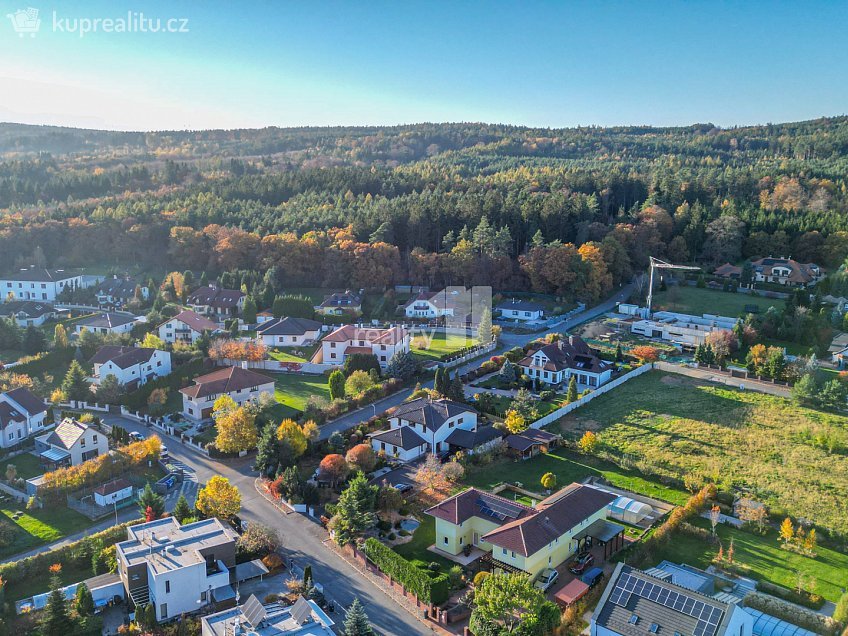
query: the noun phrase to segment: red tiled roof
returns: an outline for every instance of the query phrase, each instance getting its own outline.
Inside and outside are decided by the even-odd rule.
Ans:
[[[209,395],[229,393],[266,384],[273,383],[273,379],[268,376],[240,367],[226,367],[194,379],[195,385],[181,389],[180,392],[191,398],[205,397]]]
[[[445,500],[426,510],[425,513],[453,524],[458,525],[475,516],[497,523],[498,518],[487,515],[482,511],[480,503],[494,502],[495,505],[506,505],[518,512],[518,518],[523,519],[534,513],[534,509],[511,500],[474,488],[470,488]]]
[[[123,478],[119,478],[110,482],[103,484],[95,489],[94,492],[103,496],[115,493],[132,486],[132,484],[127,480]]]
[[[328,334],[323,340],[333,342],[342,342],[363,340],[373,344],[381,344],[394,345],[400,342],[406,337],[407,333],[403,327],[399,326],[388,328],[360,327],[353,325],[345,325]]]

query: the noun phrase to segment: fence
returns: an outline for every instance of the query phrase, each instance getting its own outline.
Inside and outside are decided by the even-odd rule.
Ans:
[[[292,373],[300,373],[318,375],[340,368],[340,365],[334,365],[321,363],[303,362],[293,362],[273,360],[251,361],[245,361],[225,359],[216,360],[216,364],[223,366],[240,366],[244,368],[259,369],[275,372]]]
[[[493,341],[490,343],[480,347],[458,358],[444,362],[440,362],[438,365],[445,369],[451,369],[460,365],[470,360],[477,358],[490,352],[497,348],[497,341]]]
[[[645,364],[623,375],[576,400],[556,410],[537,420],[530,425],[531,428],[539,429],[544,427],[563,417],[569,413],[599,396],[604,394],[633,378],[643,374],[653,369],[653,364]]]
[[[59,406],[63,408],[68,408],[76,410],[87,410],[108,413],[111,407],[108,405],[103,405],[96,403],[89,403],[85,401],[77,401],[73,400],[68,402],[60,403]]]

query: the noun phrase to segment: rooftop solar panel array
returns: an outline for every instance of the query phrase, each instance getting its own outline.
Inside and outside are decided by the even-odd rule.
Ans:
[[[723,615],[723,610],[711,604],[692,597],[685,593],[670,589],[659,583],[653,583],[627,573],[622,573],[619,578],[610,596],[610,602],[622,607],[626,607],[633,594],[664,606],[697,619],[697,623],[693,636],[714,636]]]
[[[251,595],[243,607],[242,612],[248,622],[253,628],[257,628],[261,622],[265,619],[267,612],[265,608],[257,598],[255,595]]]
[[[482,512],[487,515],[501,520],[510,519],[515,519],[519,517],[522,511],[521,507],[504,502],[491,499],[485,499],[481,497],[476,502]]]

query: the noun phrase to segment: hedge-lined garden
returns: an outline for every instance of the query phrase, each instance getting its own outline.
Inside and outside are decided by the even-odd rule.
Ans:
[[[430,572],[417,567],[373,537],[367,539],[363,545],[363,551],[370,560],[384,573],[397,581],[423,601],[435,605],[440,605],[448,599],[450,586],[448,574]]]

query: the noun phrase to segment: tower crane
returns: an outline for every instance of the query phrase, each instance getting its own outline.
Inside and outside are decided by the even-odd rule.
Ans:
[[[650,259],[650,274],[649,287],[647,297],[647,318],[651,317],[653,291],[654,273],[655,269],[687,270],[686,271],[700,270],[700,267],[694,266],[677,265],[671,264],[651,256]]]

